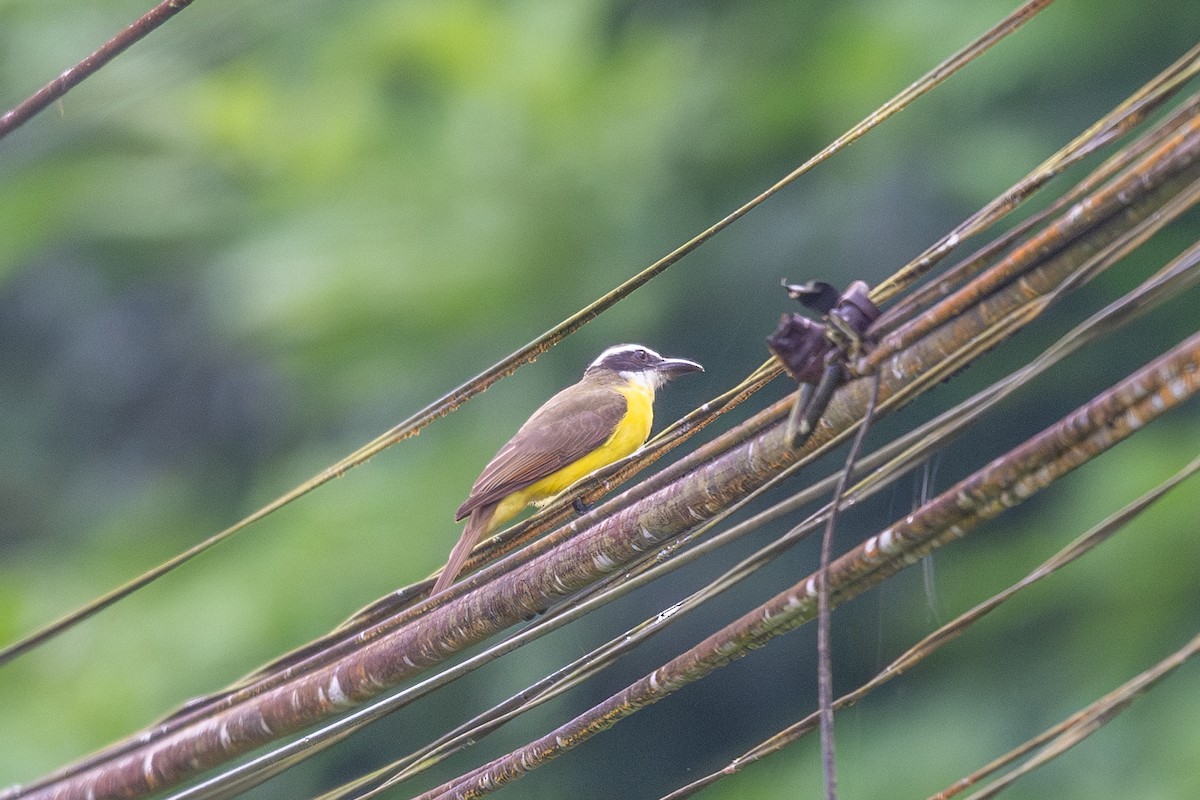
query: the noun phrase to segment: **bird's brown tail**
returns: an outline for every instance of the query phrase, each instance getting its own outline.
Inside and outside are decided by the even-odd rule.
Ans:
[[[469,516],[462,535],[453,549],[429,596],[436,595],[451,585],[459,575],[474,546],[486,531],[494,510],[494,505],[475,509]]]

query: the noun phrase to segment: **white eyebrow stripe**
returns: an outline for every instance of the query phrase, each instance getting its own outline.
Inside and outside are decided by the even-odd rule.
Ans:
[[[620,344],[608,348],[601,353],[589,366],[589,368],[597,366],[610,356],[623,352],[633,352],[637,350],[644,350],[653,357],[661,359],[660,355],[651,349],[642,345],[636,344]]]

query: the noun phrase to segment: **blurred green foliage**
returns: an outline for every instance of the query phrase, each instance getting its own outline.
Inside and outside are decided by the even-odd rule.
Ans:
[[[859,0],[855,2],[348,2],[199,2],[0,144],[0,642],[11,640],[244,516],[539,333],[757,193],[1016,5],[1016,1]],[[636,340],[707,364],[706,377],[671,387],[659,410],[669,420],[736,381],[764,358],[763,338],[784,308],[779,278],[878,281],[1016,179],[1194,44],[1195,1],[1062,0],[989,56],[784,193],[548,355],[458,412],[40,651],[0,669],[0,785],[30,779],[138,728],[191,696],[216,689],[275,655],[322,633],[365,603],[438,567],[458,533],[451,516],[482,463],[535,406],[607,344]],[[1089,559],[1005,609],[921,668],[838,719],[843,796],[925,796],[1152,665],[1192,636],[1199,601],[1193,484]],[[1173,472],[1196,452],[1195,410],[1173,414],[934,562],[934,597],[908,574],[836,614],[838,689],[850,689],[931,627],[1011,582],[1110,511]],[[709,770],[813,708],[812,632],[802,631],[645,713],[529,778],[513,796],[649,797]],[[1094,739],[1015,787],[1010,796],[1174,798],[1199,795],[1196,667],[1174,677]],[[254,794],[299,797],[396,755],[668,603],[721,568],[712,562],[688,569],[578,631],[564,631]],[[935,491],[1031,434],[1195,328],[1195,293],[1036,384],[939,460]],[[0,0],[0,104],[11,106],[137,17],[149,3]],[[878,429],[880,439],[994,379],[1160,265],[1198,234],[1194,213],[983,363]],[[812,568],[810,551],[796,554],[590,686],[471,752],[473,761],[503,750],[592,703]],[[730,779],[706,797],[779,797],[818,792],[815,740]],[[842,524],[846,548],[911,504],[907,484]]]

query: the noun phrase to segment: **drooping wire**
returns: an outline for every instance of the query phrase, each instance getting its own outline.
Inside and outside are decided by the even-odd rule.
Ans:
[[[928,463],[951,438],[1038,375],[1044,374],[1070,355],[1200,283],[1200,243],[1131,292],[1085,320],[1031,362],[943,414],[859,461],[857,470],[865,476],[844,495],[857,501],[879,490],[919,463]],[[649,570],[629,569],[630,579],[605,593],[614,597],[641,586],[666,572],[688,564],[773,520],[786,515],[830,491],[841,477],[840,473],[815,483],[780,503],[674,557],[671,561],[651,563]],[[504,714],[504,720],[547,699],[541,695],[536,699],[527,699],[520,709],[498,707],[476,717],[475,726],[466,725],[371,776],[323,796],[322,800],[343,797],[375,779],[384,780],[375,790],[355,797],[364,798],[405,778],[485,735],[496,727],[496,715]],[[612,640],[631,646],[746,577],[809,534],[824,520],[828,510],[813,515],[808,521],[756,553],[691,596]],[[608,659],[616,658],[620,650],[600,648]],[[590,607],[606,600],[599,597],[582,600]],[[570,609],[573,617],[582,609]],[[599,657],[590,653],[589,660]]]

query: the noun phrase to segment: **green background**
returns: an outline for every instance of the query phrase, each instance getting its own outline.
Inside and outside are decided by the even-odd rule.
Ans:
[[[201,0],[0,144],[0,641],[8,642],[239,519],[505,355],[761,191],[1012,8],[1013,2],[367,2]],[[709,371],[669,387],[658,406],[659,426],[735,383],[766,357],[763,340],[787,305],[778,280],[880,281],[1191,47],[1198,31],[1193,1],[1062,0],[989,55],[776,198],[546,356],[460,410],[38,652],[0,669],[0,785],[28,780],[130,732],[327,630],[369,601],[440,566],[459,531],[451,516],[482,464],[533,409],[607,345],[630,340],[703,362]],[[1191,483],[1085,562],[1023,596],[921,667],[838,718],[839,767],[843,797],[925,797],[1161,660],[1196,633],[1196,485]],[[936,559],[926,578],[913,569],[835,614],[837,688],[850,690],[931,628],[1015,580],[1083,530],[1174,471],[1197,452],[1195,404],[1176,412]],[[713,769],[814,707],[813,632],[805,628],[622,724],[510,789],[512,797],[651,797]],[[255,797],[303,797],[408,750],[695,588],[778,528],[686,570],[414,707],[255,793]],[[1191,664],[1094,738],[1012,789],[1011,798],[1176,797],[1200,796],[1200,682]],[[1195,292],[1031,385],[940,457],[929,477],[936,492],[1056,419],[1195,329]],[[11,106],[144,12],[147,1],[0,0],[0,105]],[[812,569],[812,542],[592,682],[432,773],[443,778],[505,751],[593,704]],[[1193,213],[984,361],[876,429],[877,444],[1022,363],[1084,316],[1131,287],[1198,236]],[[815,738],[712,789],[708,797],[816,797],[820,783]],[[838,547],[850,547],[913,505],[915,479],[844,518]],[[752,406],[782,396],[782,382]]]

